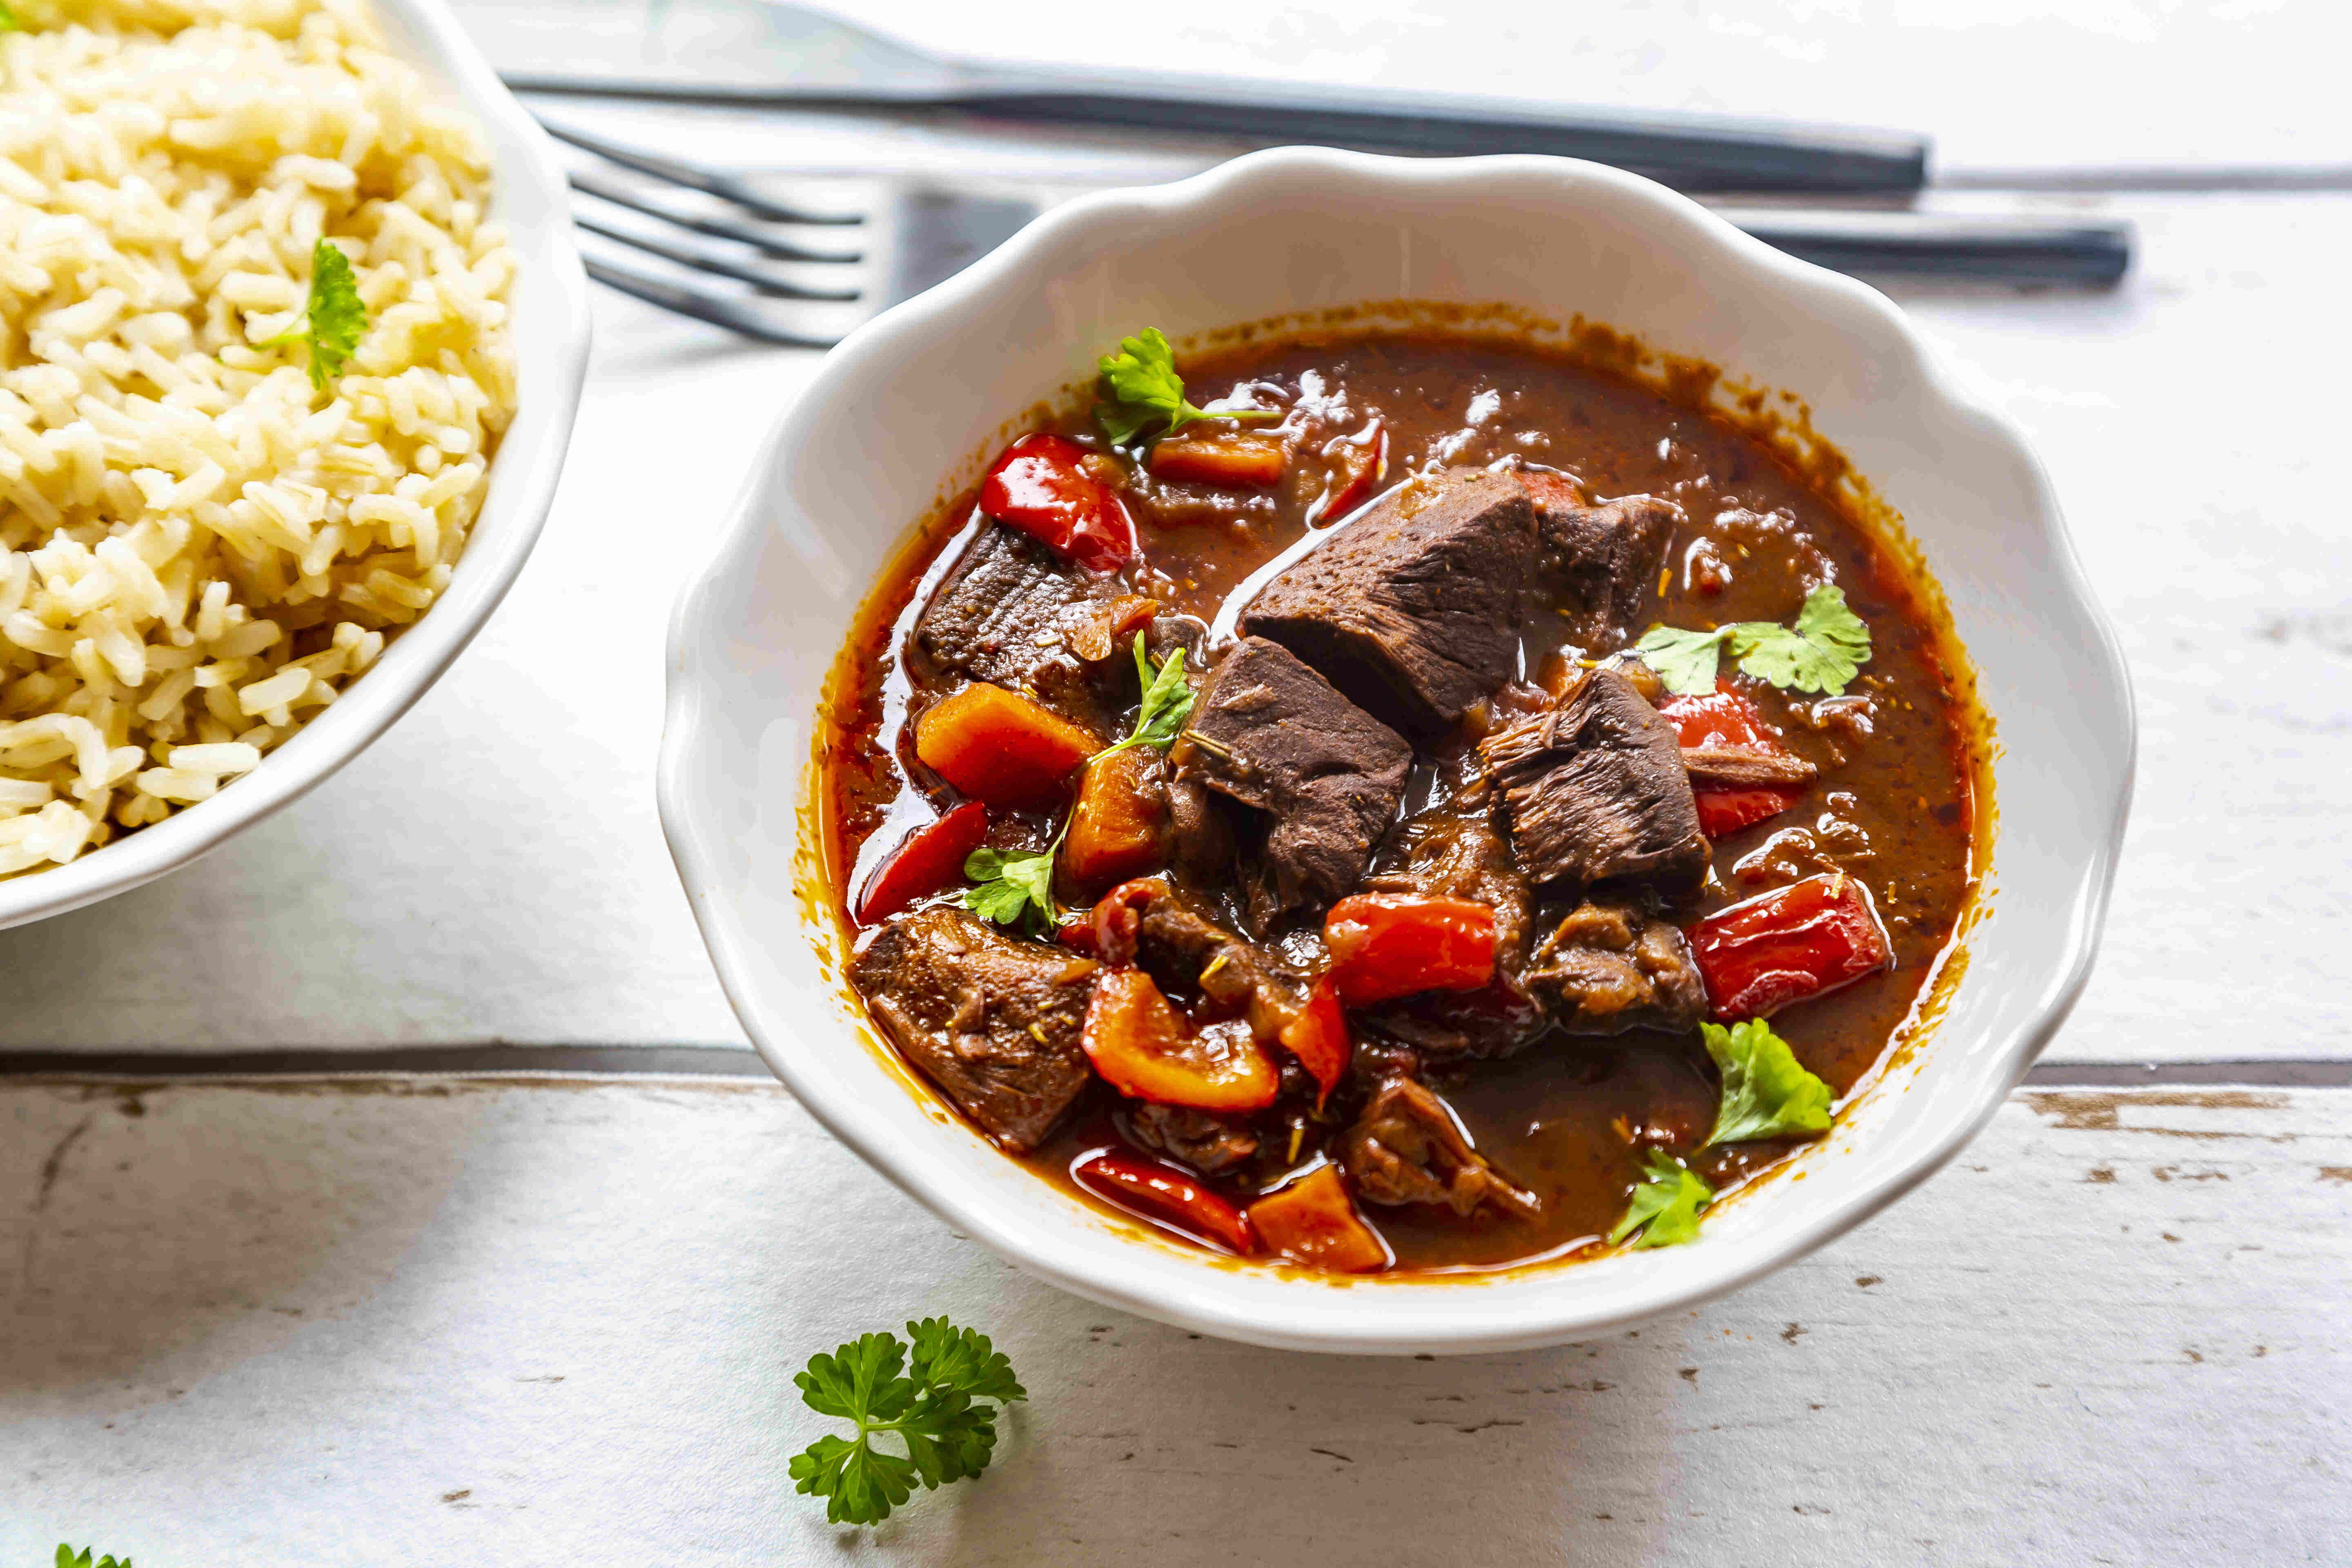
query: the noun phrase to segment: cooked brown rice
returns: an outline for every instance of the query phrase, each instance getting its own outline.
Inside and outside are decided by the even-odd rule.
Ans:
[[[0,876],[52,865],[215,794],[320,710],[445,589],[478,509],[490,456],[516,405],[506,300],[515,265],[498,225],[483,221],[489,174],[478,131],[387,51],[359,0],[13,1],[25,29],[0,37]],[[315,395],[301,346],[251,347],[298,322],[322,234],[351,258],[368,312],[367,331],[341,376]]]

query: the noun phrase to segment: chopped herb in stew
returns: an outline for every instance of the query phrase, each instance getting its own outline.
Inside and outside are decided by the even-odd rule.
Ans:
[[[1901,569],[1867,531],[1744,433],[1633,384],[1532,348],[1441,336],[1371,335],[1245,347],[1184,362],[1148,330],[1105,355],[1097,402],[1012,443],[971,497],[868,605],[835,691],[828,799],[856,948],[850,976],[883,1033],[983,1133],[1050,1180],[1213,1251],[1346,1273],[1475,1268],[1694,1239],[1723,1195],[1829,1130],[1838,1104],[1883,1057],[1952,935],[1973,876],[1969,745],[1933,626]]]

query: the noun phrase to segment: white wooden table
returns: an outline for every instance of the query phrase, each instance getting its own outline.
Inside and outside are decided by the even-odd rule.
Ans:
[[[1445,1363],[1315,1359],[1224,1345],[1102,1310],[1018,1277],[840,1151],[758,1067],[711,979],[659,839],[650,795],[670,553],[694,558],[811,357],[751,348],[608,295],[572,467],[541,553],[478,646],[396,731],[323,790],[187,872],[98,908],[0,936],[0,1565],[39,1563],[66,1537],[161,1568],[242,1563],[2272,1563],[2352,1561],[2352,595],[2341,374],[2352,182],[2336,7],[2132,4],[1868,16],[1698,5],[1424,9],[1396,0],[1175,12],[1050,3],[1013,36],[1000,8],[902,5],[896,25],[944,47],[1358,79],[1916,125],[1940,134],[1947,207],[2116,214],[2140,226],[2139,269],[2112,294],[1897,289],[1905,305],[2036,437],[2133,663],[2145,726],[2137,812],[2098,975],[2042,1069],[1952,1169],[1868,1227],[1727,1302],[1590,1346]],[[940,1310],[993,1332],[1030,1386],[990,1472],[868,1533],[836,1531],[783,1479],[784,1459],[820,1430],[788,1381],[812,1350]],[[941,166],[1018,153],[867,127],[832,132],[835,155]],[[222,1079],[220,1052],[346,1067],[335,1081]],[[613,110],[599,122],[709,151],[708,119]],[[740,128],[722,145],[743,159],[804,155],[813,134]],[[587,677],[551,680],[531,651],[552,637],[586,649]],[[163,1084],[102,1082],[126,1055],[160,1052]]]

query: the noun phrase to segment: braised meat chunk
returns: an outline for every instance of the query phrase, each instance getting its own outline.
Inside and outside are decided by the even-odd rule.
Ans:
[[[1281,643],[1324,674],[1354,701],[1402,730],[1426,732],[1448,727],[1514,674],[1537,555],[1536,509],[1517,477],[1477,470],[1447,470],[1386,498],[1276,577],[1243,613],[1241,630]]]
[[[1675,731],[1622,675],[1606,668],[1591,671],[1554,709],[1504,730],[1481,742],[1478,752],[1490,792],[1499,792],[1508,817],[1510,838],[1521,868],[1535,881],[1583,885],[1606,879],[1645,876],[1668,888],[1688,887],[1704,876],[1709,854]]]
[[[850,964],[850,977],[900,1051],[990,1135],[1013,1152],[1026,1152],[1045,1141],[1085,1089],[1090,1071],[1079,1037],[1096,965],[1067,952],[1014,939],[961,910],[933,907],[880,927]]]
[[[1628,902],[1587,900],[1570,911],[1543,940],[1522,978],[1552,1023],[1571,1034],[1605,1035],[1640,1026],[1684,1032],[1695,1026],[1706,1012],[1706,994],[1688,945],[1680,930]]]
[[[977,537],[924,610],[913,631],[912,645],[938,673],[987,682],[1025,693],[1066,718],[1100,731],[1114,707],[1100,676],[1134,632],[1153,622],[1155,601],[1126,591],[1117,580],[1067,565],[1038,541],[1001,524],[991,524]]]
[[[1367,879],[1368,889],[1462,899],[1488,906],[1494,911],[1496,983],[1475,991],[1428,993],[1380,1009],[1379,1027],[1437,1060],[1507,1056],[1530,1043],[1545,1026],[1544,1015],[1514,979],[1528,952],[1530,890],[1505,840],[1483,816],[1460,816],[1440,810],[1412,820],[1395,837],[1382,857],[1396,863]]]
[[[1196,778],[1209,788],[1262,815],[1265,833],[1245,893],[1250,924],[1260,934],[1290,911],[1327,904],[1354,887],[1400,804],[1412,752],[1402,738],[1353,704],[1288,650],[1262,637],[1246,637],[1217,666],[1172,753],[1181,777]]]
[[[1128,1109],[1128,1128],[1138,1143],[1211,1176],[1234,1168],[1255,1156],[1260,1142],[1244,1122],[1234,1118],[1188,1108],[1139,1101]]]
[[[1674,502],[1656,496],[1636,494],[1598,506],[1549,505],[1541,508],[1542,580],[1565,620],[1567,640],[1591,653],[1615,651],[1631,638],[1642,601],[1657,579],[1681,511]]]
[[[1245,1018],[1258,1041],[1271,1043],[1307,1004],[1308,980],[1269,952],[1221,927],[1198,900],[1156,878],[1128,884],[1113,896],[1135,910],[1132,958],[1168,993],[1183,997],[1197,996],[1222,1015]],[[1106,959],[1124,962],[1129,942],[1116,934],[1106,946]]]
[[[1341,1160],[1360,1195],[1368,1202],[1391,1206],[1441,1203],[1465,1217],[1486,1205],[1510,1217],[1531,1219],[1541,1214],[1541,1201],[1496,1173],[1471,1144],[1449,1108],[1437,1095],[1412,1078],[1392,1077],[1382,1081],[1345,1139]]]

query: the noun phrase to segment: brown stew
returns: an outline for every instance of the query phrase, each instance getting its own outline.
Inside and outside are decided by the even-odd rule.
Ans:
[[[1440,335],[1382,334],[1245,346],[1186,361],[1188,395],[1241,417],[1185,417],[1150,399],[1150,344],[1093,407],[1024,436],[867,605],[835,682],[825,787],[843,912],[859,934],[850,975],[882,1033],[984,1133],[1049,1179],[1214,1249],[1348,1272],[1497,1267],[1607,1246],[1685,1240],[1705,1204],[1788,1156],[1883,1057],[1949,942],[1973,879],[1970,731],[1923,602],[1885,547],[1754,438],[1630,381],[1530,348]]]

